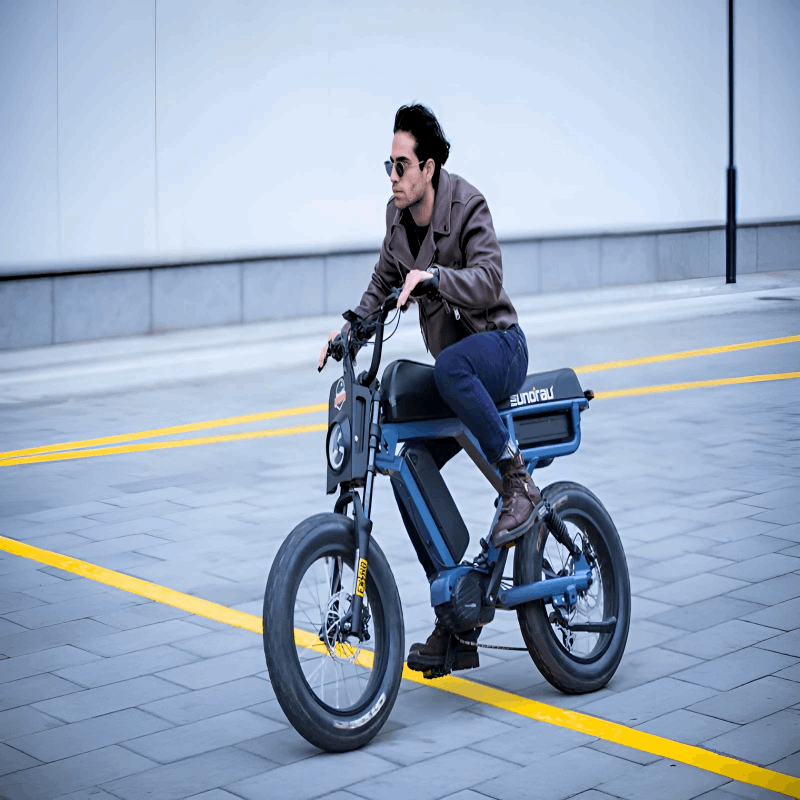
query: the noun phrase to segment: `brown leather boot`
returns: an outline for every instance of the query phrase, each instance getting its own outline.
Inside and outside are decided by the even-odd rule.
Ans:
[[[533,523],[533,513],[535,505],[541,501],[541,494],[527,470],[522,454],[518,450],[513,458],[505,460],[498,465],[503,479],[502,502],[501,514],[491,534],[492,544],[497,548],[525,534]]]
[[[479,658],[476,645],[463,644],[456,639],[451,632],[437,621],[433,631],[425,643],[415,643],[411,645],[407,661],[409,669],[422,672],[428,677],[439,677],[453,671],[479,667]],[[459,634],[459,638],[473,641],[477,639],[480,629]]]

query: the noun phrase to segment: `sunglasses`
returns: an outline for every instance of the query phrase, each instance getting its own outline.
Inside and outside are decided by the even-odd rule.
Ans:
[[[390,160],[384,161],[384,166],[389,177],[392,175],[393,167],[397,172],[398,178],[402,179],[405,171],[406,167],[415,165],[404,163],[406,162],[400,161],[393,162]],[[428,159],[421,161],[416,165],[423,165]]]

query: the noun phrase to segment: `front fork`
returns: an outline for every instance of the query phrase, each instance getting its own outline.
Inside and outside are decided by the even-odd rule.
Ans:
[[[335,509],[340,514],[348,501],[353,503],[356,540],[356,548],[354,556],[354,583],[352,595],[352,609],[348,619],[344,620],[342,627],[346,637],[355,636],[359,641],[363,641],[362,620],[368,565],[369,542],[373,523],[370,518],[375,474],[375,458],[380,439],[379,414],[379,402],[375,399],[372,404],[367,470],[363,495],[364,499],[363,505],[357,492],[352,491],[338,499]]]

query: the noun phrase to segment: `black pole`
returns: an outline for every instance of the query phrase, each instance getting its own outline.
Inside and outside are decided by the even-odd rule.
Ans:
[[[728,61],[729,139],[729,158],[727,172],[727,211],[726,234],[726,283],[736,283],[736,170],[734,162],[734,0],[728,0]]]

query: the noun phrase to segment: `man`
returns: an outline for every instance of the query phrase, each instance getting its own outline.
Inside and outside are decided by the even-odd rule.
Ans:
[[[465,180],[442,169],[451,148],[433,112],[421,105],[402,106],[396,113],[390,161],[384,163],[393,188],[386,212],[386,232],[379,259],[368,287],[354,313],[361,318],[375,311],[394,287],[404,286],[396,305],[403,308],[417,284],[424,283],[429,290],[418,298],[421,330],[427,348],[435,358],[435,382],[442,397],[477,440],[486,456],[503,477],[502,511],[490,537],[497,547],[513,540],[528,529],[540,494],[527,472],[524,461],[495,406],[520,389],[528,367],[527,344],[511,302],[502,287],[501,253],[485,198]],[[453,669],[466,669],[479,666],[476,642],[479,629],[456,638],[438,622],[428,641],[411,645],[407,664],[412,669],[424,671],[445,665],[449,650]],[[439,468],[460,449],[452,440],[431,441],[429,448]],[[320,369],[328,351],[326,346],[320,356]],[[430,580],[431,567],[421,558]],[[406,528],[412,525],[403,513]],[[339,333],[331,331],[329,341]]]

